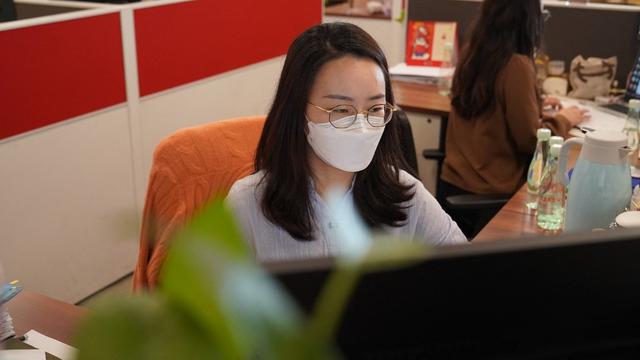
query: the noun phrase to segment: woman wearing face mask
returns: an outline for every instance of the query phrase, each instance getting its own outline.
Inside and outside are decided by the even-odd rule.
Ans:
[[[541,43],[544,14],[539,0],[485,0],[468,42],[463,50],[454,75],[452,91],[452,107],[447,128],[446,151],[438,194],[440,200],[452,195],[473,194],[512,195],[524,184],[527,169],[536,145],[536,130],[541,127],[549,128],[554,134],[566,137],[572,126],[584,121],[587,115],[586,111],[573,107],[560,110],[553,116],[541,113],[541,97],[536,86],[536,75],[534,63],[534,53]],[[469,237],[473,236],[474,230],[480,228],[489,221],[495,212],[452,214]],[[554,99],[548,99],[545,104],[559,108],[559,102]]]
[[[393,121],[394,101],[385,57],[378,45],[366,32],[351,24],[334,23],[315,26],[301,34],[292,44],[287,55],[274,101],[266,121],[256,154],[256,173],[235,183],[227,199],[260,260],[277,260],[335,255],[341,247],[328,212],[326,200],[329,189],[340,189],[369,226],[437,245],[467,242],[464,235],[419,181],[403,170],[404,162],[399,152],[398,125]]]

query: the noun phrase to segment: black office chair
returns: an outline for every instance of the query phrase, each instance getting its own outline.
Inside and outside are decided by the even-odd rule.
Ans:
[[[467,237],[471,240],[491,219],[491,214],[497,213],[506,203],[510,197],[502,195],[488,195],[468,194],[452,195],[444,197],[438,190],[442,185],[441,174],[443,161],[445,157],[446,143],[446,133],[448,122],[448,117],[443,116],[439,135],[439,147],[436,149],[423,149],[423,157],[428,160],[435,160],[437,164],[436,198],[444,209],[456,220]],[[475,219],[472,224],[468,221],[460,221],[470,219]]]
[[[414,140],[411,125],[405,112],[401,110],[397,110],[394,114],[394,121],[399,122],[399,133],[401,152],[409,168],[405,170],[417,178],[419,178],[419,174]]]

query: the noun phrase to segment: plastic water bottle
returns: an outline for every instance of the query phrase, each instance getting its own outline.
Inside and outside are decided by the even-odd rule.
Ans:
[[[539,190],[537,214],[536,213],[537,226],[545,230],[556,231],[561,230],[563,226],[564,214],[564,207],[565,189],[558,176],[558,158],[562,145],[555,144],[550,147],[548,158],[544,170]]]
[[[564,143],[564,138],[560,136],[551,136],[549,142],[549,149],[554,145],[561,145],[561,147]],[[566,195],[568,192],[569,185],[565,186],[565,194],[564,205],[566,208]]]
[[[557,144],[559,145],[563,145],[564,141],[564,138],[560,136],[551,136],[549,140],[549,150],[550,148],[550,147]]]
[[[544,167],[547,160],[548,146],[551,135],[551,130],[544,128],[540,128],[537,132],[537,142],[536,149],[533,155],[527,174],[527,191],[528,189],[526,204],[527,208],[534,211],[537,207],[538,193]]]
[[[452,77],[450,74],[446,75],[442,74],[438,79],[438,93],[443,96],[449,96],[451,90],[452,84]],[[453,67],[453,43],[447,42],[444,47],[444,58],[440,65],[440,69],[449,71],[449,69]]]
[[[628,142],[627,145],[632,151],[629,156],[629,162],[632,167],[634,167],[638,158],[638,150],[640,119],[640,100],[633,99],[629,101],[629,108],[627,117],[626,122],[622,131],[627,135]]]

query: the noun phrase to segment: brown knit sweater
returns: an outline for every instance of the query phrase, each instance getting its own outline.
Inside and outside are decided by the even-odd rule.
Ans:
[[[511,194],[517,191],[525,181],[525,175],[536,144],[536,130],[541,127],[548,127],[554,134],[566,137],[571,125],[566,118],[559,116],[541,119],[541,108],[539,92],[536,86],[536,75],[534,65],[531,59],[522,55],[514,55],[503,70],[499,73],[496,84],[496,106],[494,110],[476,118],[466,120],[460,117],[453,106],[449,118],[446,140],[446,154],[441,175],[442,179],[458,187],[473,193],[482,194]]]

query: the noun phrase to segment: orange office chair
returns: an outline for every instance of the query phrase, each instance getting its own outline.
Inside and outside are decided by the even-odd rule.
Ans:
[[[252,173],[254,169],[254,157],[265,119],[264,115],[220,121],[178,131],[161,142],[156,148],[149,180],[140,238],[139,253],[133,281],[134,290],[154,289],[172,237],[177,229],[184,224],[210,199],[215,196],[226,196],[234,182]],[[406,170],[417,175],[417,163],[411,127],[405,114],[400,111],[395,115],[400,125],[401,150],[410,167]]]
[[[181,130],[163,140],[156,148],[151,169],[143,216],[138,257],[133,280],[134,290],[151,289],[155,288],[160,270],[168,249],[169,242],[175,231],[180,227],[211,198],[217,196],[225,197],[234,182],[252,173],[256,148],[264,125],[265,115],[219,121]]]

